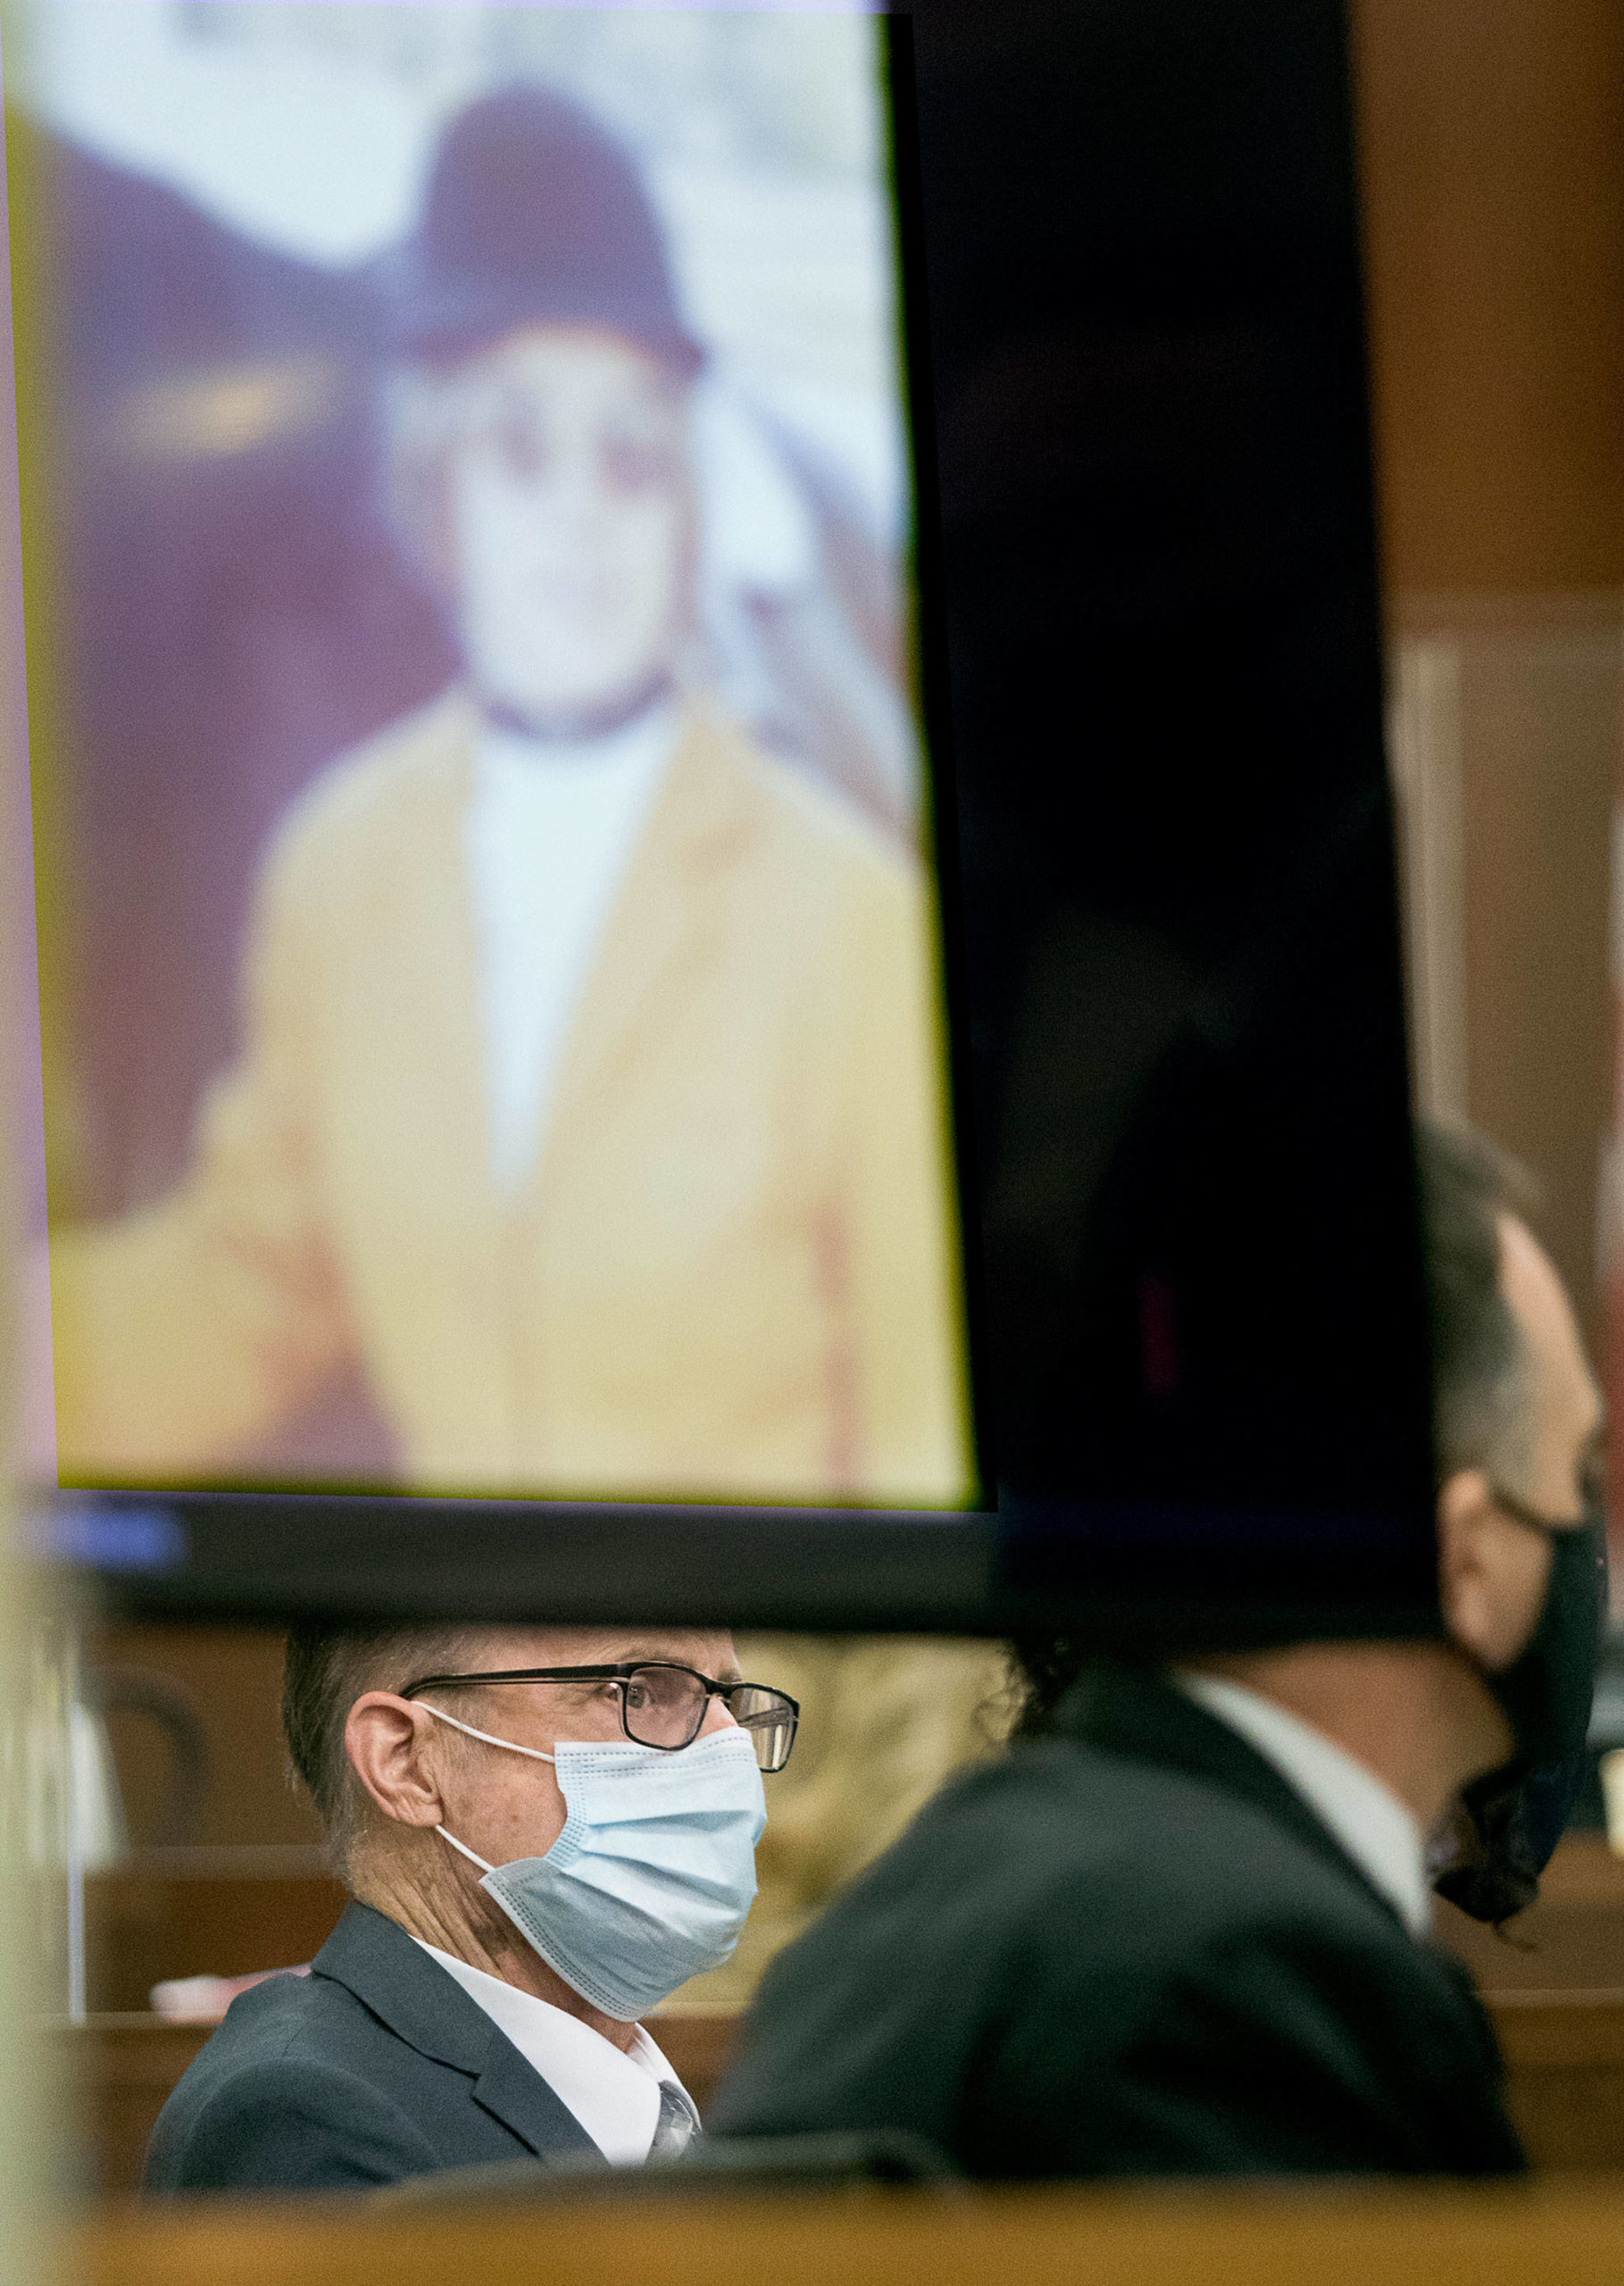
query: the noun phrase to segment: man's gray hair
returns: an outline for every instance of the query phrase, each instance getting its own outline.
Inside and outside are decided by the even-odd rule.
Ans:
[[[1535,1193],[1530,1176],[1488,1139],[1470,1130],[1428,1123],[1418,1132],[1425,1260],[1434,1356],[1433,1394],[1437,1464],[1440,1481],[1461,1469],[1479,1468],[1514,1484],[1527,1464],[1529,1428],[1528,1364],[1522,1335],[1501,1284],[1501,1218],[1526,1214]]]
[[[287,1638],[281,1708],[283,1728],[293,1772],[308,1790],[321,1820],[334,1870],[347,1881],[354,1849],[368,1824],[368,1797],[345,1751],[345,1731],[348,1713],[357,1698],[371,1689],[400,1691],[410,1682],[430,1673],[455,1673],[478,1661],[484,1631],[469,1626],[365,1631],[310,1626],[294,1629]]]

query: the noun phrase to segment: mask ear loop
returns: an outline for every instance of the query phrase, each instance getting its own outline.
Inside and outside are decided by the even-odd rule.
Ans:
[[[542,1750],[529,1748],[479,1730],[434,1706],[431,1703],[420,1700],[412,1703],[420,1705],[438,1720],[479,1740],[529,1757],[550,1763],[555,1762],[555,1756]]]
[[[443,1824],[437,1824],[435,1830],[446,1842],[487,1874],[493,1873],[496,1869],[489,1862],[486,1861],[453,1836]]]
[[[553,1765],[556,1757],[541,1750],[529,1748],[484,1732],[452,1716],[426,1701],[415,1701],[437,1720],[479,1741]],[[446,1842],[487,1875],[496,1869],[460,1841],[441,1823],[434,1829]]]

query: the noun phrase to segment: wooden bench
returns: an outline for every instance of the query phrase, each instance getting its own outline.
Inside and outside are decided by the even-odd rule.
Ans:
[[[1624,2170],[1624,1990],[1611,1992],[1517,1992],[1490,1996],[1489,2004],[1507,2062],[1509,2107],[1533,2159],[1543,2171]],[[93,2182],[105,2191],[121,2193],[137,2185],[147,2139],[162,2103],[212,2027],[170,2024],[153,2016],[104,2015],[64,2031]],[[730,2011],[691,2008],[659,2014],[650,2021],[656,2038],[703,2109],[725,2073],[737,2023]],[[1624,2244],[1620,2240],[1620,2276],[1624,2279]]]

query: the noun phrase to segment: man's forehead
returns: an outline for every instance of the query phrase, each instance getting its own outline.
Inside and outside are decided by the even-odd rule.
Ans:
[[[672,1661],[713,1673],[732,1660],[731,1639],[725,1630],[669,1630],[638,1624],[620,1626],[492,1629],[469,1634],[466,1653],[472,1672],[546,1666],[610,1665],[644,1659]]]

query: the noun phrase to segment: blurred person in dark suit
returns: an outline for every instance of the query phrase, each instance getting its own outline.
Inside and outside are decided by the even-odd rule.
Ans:
[[[276,1974],[240,1995],[163,2106],[147,2158],[146,2186],[153,2191],[363,2189],[450,2167],[535,2157],[627,2165],[681,2151],[699,2123],[694,2104],[639,2018],[682,1982],[730,1956],[754,1893],[754,1851],[765,1821],[761,1772],[782,1768],[795,1736],[795,1702],[740,1678],[729,1636],[700,1631],[465,1628],[371,1633],[311,1627],[289,1637],[282,1716],[293,1762],[314,1799],[353,1901],[305,1975]]]
[[[1195,1658],[1171,1668],[1085,1662],[1037,1737],[945,1791],[883,1859],[768,1973],[713,2123],[731,2135],[895,2126],[928,2136],[972,2174],[988,2177],[1370,2173],[1497,2175],[1525,2164],[1503,2107],[1494,2036],[1463,1970],[1428,1945],[1428,1839],[1476,1783],[1501,1790],[1570,1752],[1587,1719],[1601,1623],[1603,1555],[1589,1481],[1601,1406],[1561,1279],[1520,1216],[1502,1162],[1471,1139],[1433,1135],[1422,1147],[1439,1464],[1437,1516],[1443,1631],[1438,1640],[1317,1642]]]

